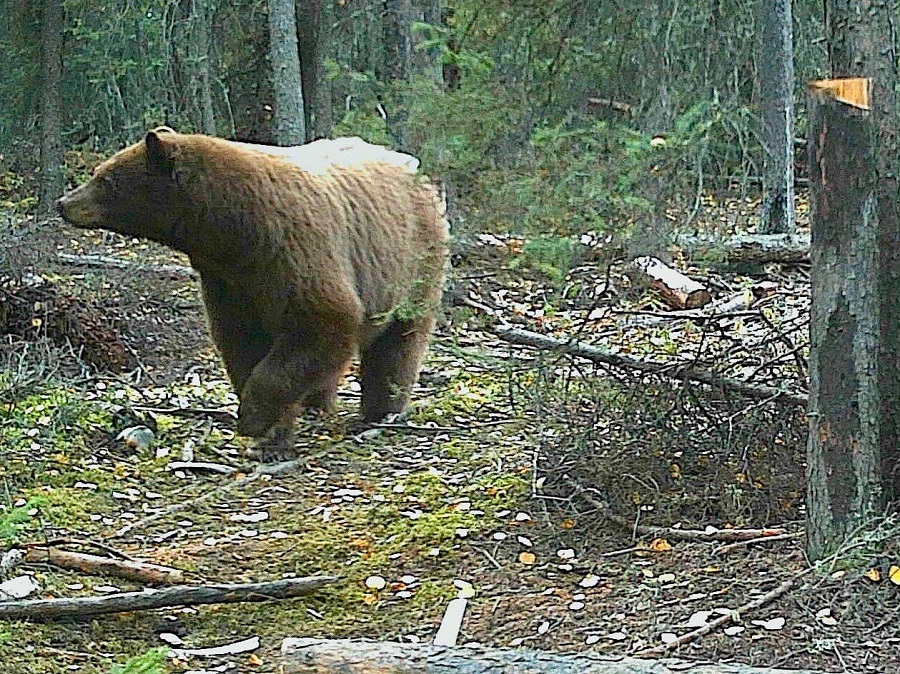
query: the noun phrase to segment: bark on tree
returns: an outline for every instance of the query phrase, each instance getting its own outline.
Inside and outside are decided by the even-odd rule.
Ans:
[[[216,135],[216,124],[212,93],[212,85],[210,71],[210,61],[211,57],[210,38],[211,15],[214,9],[211,5],[210,0],[192,0],[192,13],[196,32],[193,44],[195,51],[194,55],[196,71],[200,113],[200,129],[205,135]]]
[[[307,141],[330,137],[333,126],[332,99],[332,86],[327,74],[326,61],[332,57],[334,12],[333,0],[302,0],[298,4],[298,21],[301,70],[306,116]]]
[[[811,370],[813,389],[808,464],[807,511],[808,553],[817,559],[840,543],[853,524],[881,514],[886,504],[900,499],[900,354],[900,304],[895,300],[900,289],[900,186],[896,168],[900,162],[897,125],[897,41],[893,3],[885,1],[830,0],[825,4],[827,41],[833,77],[864,76],[871,77],[870,110],[864,113],[833,101],[813,106],[810,128],[813,242],[813,312],[811,329],[814,353],[819,343],[837,353],[841,339],[846,344],[840,361],[828,362],[829,352],[818,353],[816,371]],[[843,371],[858,381],[834,381],[834,370]],[[830,275],[828,265],[844,265]],[[842,275],[852,280],[840,289]],[[842,132],[853,133],[856,143]],[[840,401],[848,396],[853,404]]]
[[[876,132],[866,112],[821,95],[812,97],[810,126],[811,216],[812,229],[811,266],[810,428],[807,463],[807,544],[810,557],[818,560],[840,546],[851,529],[882,511],[884,492],[880,477],[882,389],[878,377],[881,318],[879,308],[879,230]]]
[[[687,662],[683,660],[653,660],[605,656],[594,653],[563,654],[529,649],[495,648],[480,646],[444,647],[427,644],[401,644],[382,642],[298,638],[284,640],[282,644],[282,671],[286,674],[324,674],[334,672],[346,674],[673,674],[680,671],[689,671],[693,674],[818,674],[809,670],[789,670],[760,668],[741,665],[722,665]]]
[[[273,125],[273,138],[275,143],[282,146],[299,145],[305,143],[305,124],[301,74],[298,49],[297,28],[295,4],[293,0],[268,0],[269,45],[275,106]]]
[[[407,81],[411,73],[412,47],[411,25],[412,21],[412,0],[384,0],[384,37],[386,64],[384,75],[388,83],[397,86]],[[406,104],[402,92],[389,100],[387,108],[387,121],[388,132],[394,137],[398,150],[410,150],[406,132]]]
[[[762,0],[762,37],[760,45],[760,84],[763,117],[764,183],[765,194],[762,205],[760,232],[765,233],[789,233],[794,231],[794,180],[793,141],[794,109],[793,30],[791,0]]]
[[[417,78],[424,78],[440,86],[444,80],[439,55],[436,51],[422,48],[424,36],[413,31],[414,23],[439,23],[441,16],[439,0],[384,0],[384,39],[387,64],[382,76],[391,84],[408,83]],[[388,131],[397,140],[397,148],[417,153],[422,140],[410,138],[406,126],[408,93],[402,91],[402,85],[388,107],[387,116]]]
[[[425,35],[413,32],[413,68],[416,75],[423,77],[439,86],[443,85],[443,76],[442,59],[438,48],[424,48]],[[435,26],[440,25],[442,16],[441,4],[439,0],[419,0],[414,15],[414,21]]]
[[[54,203],[64,190],[63,154],[61,134],[61,95],[62,71],[63,6],[61,0],[44,0],[43,5],[42,30],[42,60],[43,70],[41,116],[40,182],[39,189],[38,212],[41,217],[50,216],[54,211]]]

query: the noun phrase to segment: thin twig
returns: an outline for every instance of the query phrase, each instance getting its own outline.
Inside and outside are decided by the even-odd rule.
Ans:
[[[477,546],[471,546],[477,551],[483,555],[497,570],[503,570],[503,568],[495,558],[486,550]]]
[[[209,417],[217,420],[235,423],[236,419],[235,415],[229,411],[224,409],[206,408],[171,408],[144,406],[133,406],[132,409],[136,411],[147,412],[154,414],[164,414],[169,416],[182,417]]]
[[[798,532],[786,533],[770,536],[766,536],[739,541],[722,546],[715,551],[717,553],[724,553],[740,547],[747,546],[758,543],[768,543],[801,538],[805,536],[805,532]]]
[[[721,626],[731,622],[740,622],[744,616],[766,605],[785,594],[796,585],[799,580],[812,571],[814,567],[810,567],[792,576],[771,591],[706,624],[699,628],[683,635],[671,642],[637,652],[637,656],[642,657],[660,655],[670,652],[694,640],[711,632]]]
[[[39,542],[27,543],[22,546],[26,548],[39,547],[46,547],[46,548],[70,545],[95,548],[104,552],[115,558],[130,561],[135,561],[134,558],[119,550],[102,542],[87,539],[73,538],[60,538]]]
[[[785,533],[783,529],[728,529],[698,530],[640,525],[612,512],[609,505],[590,495],[591,488],[582,488],[576,481],[569,479],[578,494],[598,511],[602,517],[626,530],[631,530],[634,536],[640,535],[665,538],[671,540],[676,540],[698,542],[728,542],[758,539],[781,535]]]

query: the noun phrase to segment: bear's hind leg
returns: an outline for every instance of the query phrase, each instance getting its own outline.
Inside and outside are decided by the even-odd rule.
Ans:
[[[416,381],[428,346],[428,340],[435,321],[431,316],[409,321],[394,320],[389,327],[364,349],[361,356],[362,416],[365,422],[375,422],[390,414],[403,412],[407,406],[412,388]]]

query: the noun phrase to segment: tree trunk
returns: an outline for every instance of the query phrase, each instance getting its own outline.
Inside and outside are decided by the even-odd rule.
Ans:
[[[900,353],[900,304],[896,300],[900,287],[900,188],[896,168],[900,161],[897,131],[897,47],[893,4],[885,1],[829,0],[826,4],[826,31],[832,73],[836,78],[863,74],[872,77],[862,113],[833,101],[813,106],[810,127],[813,289],[811,336],[816,367],[811,369],[811,427],[808,462],[807,513],[808,553],[818,559],[839,544],[855,524],[880,515],[887,503],[900,501]],[[835,373],[854,378],[842,382]]]
[[[301,144],[305,142],[305,126],[303,98],[298,46],[295,4],[293,0],[269,0],[268,5],[269,17],[270,54],[275,107],[273,130],[273,137],[275,144],[283,146]]]
[[[63,22],[63,8],[61,0],[44,0],[43,5],[42,30],[42,60],[43,70],[41,120],[40,177],[38,211],[39,216],[46,217],[54,212],[54,203],[64,190],[64,174],[61,129],[62,40]]]
[[[332,0],[302,0],[298,5],[299,39],[301,70],[307,118],[307,140],[312,140],[330,137],[333,126],[332,101],[332,86],[327,74],[326,61],[333,56],[333,38],[334,8]]]
[[[899,79],[896,58],[898,43],[894,3],[883,0],[864,2],[857,0],[833,0],[826,3],[827,15],[826,31],[833,77],[847,77],[865,74],[873,79],[873,103],[871,115],[877,134],[877,152],[875,157],[879,262],[878,279],[880,334],[878,371],[881,396],[880,433],[880,477],[887,501],[897,503],[900,499],[900,363],[900,304],[896,299],[900,293],[900,182],[897,172],[900,161],[897,118],[898,112],[897,89]]]
[[[388,131],[395,140],[397,149],[410,152],[406,130],[407,113],[404,88],[412,70],[412,0],[384,0],[384,38],[386,61],[385,75],[388,84],[392,86],[394,95],[390,98],[386,107],[387,116],[386,120]]]
[[[443,79],[440,54],[437,50],[419,48],[425,37],[412,29],[415,23],[439,24],[441,19],[440,0],[384,0],[384,38],[386,58],[386,66],[382,75],[393,88],[393,95],[387,107],[387,124],[389,133],[395,138],[399,149],[417,154],[424,139],[410,137],[406,122],[408,115],[408,99],[411,94],[410,85],[415,79],[422,78],[442,87]]]
[[[568,654],[547,652],[534,649],[493,648],[484,646],[444,647],[427,644],[403,644],[380,642],[300,638],[284,640],[282,644],[282,673],[287,674],[324,674],[328,672],[340,672],[344,674],[625,674],[673,674],[678,671],[688,671],[692,674],[818,674],[807,670],[779,670],[740,665],[722,665],[687,662],[683,660],[648,660],[617,656],[605,656],[591,652]]]
[[[762,33],[760,57],[760,87],[762,98],[764,158],[765,162],[764,179],[765,196],[762,204],[760,232],[765,233],[790,233],[794,231],[794,175],[793,144],[794,108],[793,33],[791,0],[762,0]]]
[[[443,86],[443,79],[442,58],[440,52],[437,48],[426,49],[421,46],[424,41],[424,35],[420,35],[413,32],[412,38],[413,42],[413,62],[414,74],[432,82],[439,86]],[[418,0],[418,6],[414,13],[414,21],[436,26],[441,25],[442,13],[440,0]]]
[[[812,97],[810,125],[811,217],[812,228],[811,267],[810,427],[807,463],[807,542],[810,558],[819,559],[835,550],[856,526],[883,511],[883,492],[880,474],[883,383],[878,378],[882,318],[879,305],[880,272],[877,154],[876,131],[867,113],[822,94]]]
[[[210,72],[210,36],[211,16],[214,10],[210,4],[210,0],[193,0],[192,5],[193,20],[196,28],[195,41],[194,45],[196,52],[195,57],[198,82],[198,90],[200,101],[200,129],[205,135],[216,135],[216,123],[212,95],[212,86]]]

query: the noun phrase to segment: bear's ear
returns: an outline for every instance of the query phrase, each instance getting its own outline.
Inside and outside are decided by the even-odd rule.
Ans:
[[[145,138],[147,165],[148,170],[151,174],[162,175],[168,175],[172,173],[174,167],[173,154],[174,145],[172,141],[168,139],[161,138],[161,135],[166,135],[172,132],[164,132],[160,133],[160,130],[153,130],[148,132]]]

